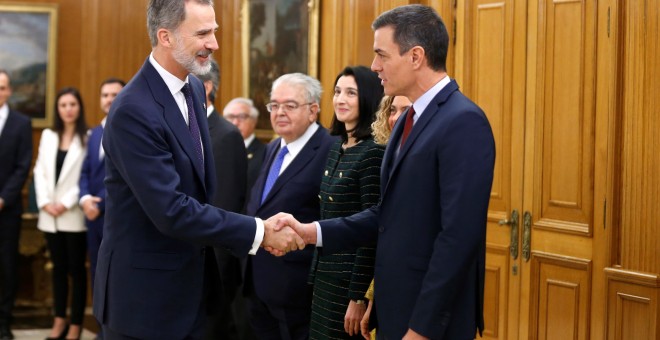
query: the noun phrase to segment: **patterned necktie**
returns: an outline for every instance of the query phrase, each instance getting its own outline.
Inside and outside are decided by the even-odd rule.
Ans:
[[[283,146],[271,166],[266,181],[262,195],[261,203],[263,203],[278,177],[283,163],[284,158],[288,152],[287,146]]]
[[[404,147],[403,146],[409,135],[412,129],[414,123],[414,119],[413,119],[415,112],[413,107],[411,106],[407,114],[405,122],[404,127],[403,133],[401,138],[400,149]]]
[[[201,143],[201,138],[200,131],[193,106],[192,94],[188,83],[186,83],[181,90],[184,95],[188,109],[189,131],[193,140],[195,146],[195,150],[197,157],[202,169],[204,169],[204,164],[203,151]]]

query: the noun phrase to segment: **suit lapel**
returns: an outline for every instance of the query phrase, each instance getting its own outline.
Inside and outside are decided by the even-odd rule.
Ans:
[[[263,205],[267,203],[270,199],[292,179],[296,177],[314,157],[320,145],[321,139],[321,134],[324,133],[323,129],[320,125],[317,130],[294,159],[280,175],[275,182],[268,195],[262,204]],[[273,159],[270,159],[269,168],[272,163]],[[277,148],[278,152],[279,148]]]
[[[392,165],[388,173],[387,181],[383,192],[385,192],[387,185],[394,175],[402,161],[410,151],[415,146],[415,142],[429,124],[440,112],[442,106],[447,100],[452,93],[458,90],[458,86],[455,80],[451,80],[431,101],[417,121],[411,131],[405,144],[401,149],[397,157],[395,151],[399,146],[405,120],[405,116],[398,120],[393,136],[386,152],[392,158]]]
[[[169,89],[161,77],[150,62],[147,60],[144,66],[145,77],[155,101],[159,103],[163,109],[163,113],[165,120],[172,131],[175,137],[188,157],[202,183],[205,183],[203,174],[203,170],[196,159],[195,149],[190,132],[181,112]],[[204,146],[205,156],[207,159],[206,147],[207,142],[202,136],[202,142]],[[195,108],[198,118],[197,106],[195,102]],[[200,131],[202,129],[200,120],[198,119],[198,123],[200,123]],[[195,98],[194,91],[193,89],[193,98]]]

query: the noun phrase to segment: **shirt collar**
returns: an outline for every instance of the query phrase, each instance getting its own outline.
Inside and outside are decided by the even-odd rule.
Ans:
[[[8,118],[9,110],[8,103],[7,105],[6,103],[1,106],[0,107],[0,121],[3,121],[7,119]]]
[[[451,80],[449,76],[447,75],[437,83],[420,97],[413,105],[415,113],[414,117],[415,121],[418,119],[433,99],[445,86],[449,84]]]
[[[247,148],[252,142],[256,137],[254,133],[244,139],[245,147]]]
[[[172,94],[173,95],[181,91],[181,90],[186,83],[188,83],[188,77],[187,75],[184,82],[178,78],[165,69],[157,62],[153,56],[152,52],[149,57],[150,62],[159,74]]]
[[[280,148],[287,146],[289,153],[294,159],[297,155],[311,138],[320,126],[316,123],[312,123],[308,128],[303,135],[294,141],[288,144],[287,144],[282,137],[281,144]]]
[[[207,118],[213,113],[214,109],[214,105],[212,104],[207,107]]]
[[[107,117],[104,117],[101,122],[101,126],[104,128],[105,126]]]

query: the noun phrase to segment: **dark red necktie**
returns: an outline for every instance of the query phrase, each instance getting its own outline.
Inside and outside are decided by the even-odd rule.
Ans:
[[[413,127],[414,121],[413,117],[414,117],[415,112],[413,107],[411,106],[409,110],[408,111],[404,125],[404,128],[403,133],[401,139],[400,148],[402,148],[410,133]]]

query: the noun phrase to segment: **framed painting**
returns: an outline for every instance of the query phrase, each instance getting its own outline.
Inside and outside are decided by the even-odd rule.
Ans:
[[[11,77],[12,95],[9,100],[9,104],[12,108],[30,116],[34,127],[42,128],[51,126],[53,119],[55,88],[57,20],[57,4],[0,3],[0,68],[7,70]]]
[[[297,72],[305,73],[313,77],[317,77],[318,53],[319,16],[319,0],[243,0],[242,7],[243,78],[243,92],[245,96],[253,100],[256,107],[260,112],[257,128],[257,137],[264,139],[270,139],[273,135],[269,117],[266,107],[270,97],[270,91],[273,81],[283,74]]]

